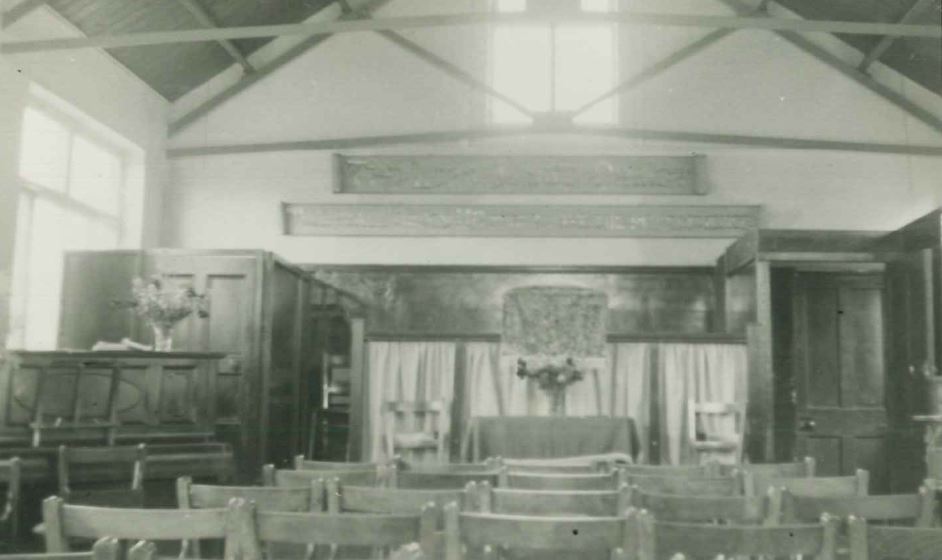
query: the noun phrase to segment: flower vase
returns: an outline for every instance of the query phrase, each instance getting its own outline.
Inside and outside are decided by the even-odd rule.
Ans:
[[[551,407],[551,416],[565,416],[565,402],[566,392],[564,388],[560,388],[550,391]]]
[[[168,352],[172,350],[172,331],[173,327],[170,325],[153,325],[154,337],[154,351],[159,352]]]

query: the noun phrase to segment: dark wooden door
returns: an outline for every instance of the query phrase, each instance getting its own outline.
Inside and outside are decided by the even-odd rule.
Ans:
[[[817,272],[801,272],[796,274],[795,321],[795,367],[797,422],[796,444],[799,454],[816,458],[820,475],[850,475],[859,467],[871,472],[871,490],[876,491],[888,489],[886,446],[888,425],[884,391],[886,373],[884,353],[883,287],[882,275],[847,275]]]

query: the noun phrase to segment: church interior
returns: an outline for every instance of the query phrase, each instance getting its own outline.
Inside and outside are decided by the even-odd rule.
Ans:
[[[648,560],[726,556],[941,560],[942,551],[942,0],[0,0],[0,560],[154,560],[165,557],[241,560],[590,558]]]

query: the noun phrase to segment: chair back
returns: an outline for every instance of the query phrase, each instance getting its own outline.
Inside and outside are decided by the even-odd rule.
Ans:
[[[69,503],[89,505],[143,507],[144,503],[143,483],[147,461],[147,447],[143,444],[135,446],[93,447],[78,447],[60,446],[58,456],[58,495]]]
[[[514,472],[505,467],[500,470],[498,481],[498,487],[507,488],[538,490],[606,490],[615,491],[623,480],[623,473],[619,471],[608,473],[528,473]]]
[[[230,486],[194,484],[189,476],[178,478],[176,486],[178,505],[181,509],[211,509],[226,508],[233,498],[242,498],[254,502],[257,508],[264,511],[280,511],[299,512],[322,511],[324,506],[324,479],[315,479],[310,481],[308,487],[248,486]]]
[[[69,552],[69,538],[96,539],[106,536],[122,540],[182,541],[204,539],[226,539],[227,511],[223,509],[187,510],[173,509],[144,509],[88,506],[67,504],[61,498],[53,496],[43,501],[43,521],[45,529],[46,551],[51,552]]]
[[[856,475],[848,476],[819,477],[781,478],[769,478],[760,485],[753,485],[753,490],[756,495],[766,494],[771,488],[781,488],[796,496],[822,497],[829,496],[865,496],[869,494],[869,472],[858,468]],[[747,475],[746,483],[748,486],[749,480]]]
[[[229,507],[232,531],[237,533],[241,560],[260,560],[264,558],[265,543],[278,543],[298,545],[311,545],[328,544],[336,546],[398,547],[412,543],[419,543],[428,558],[432,558],[435,540],[435,516],[431,507],[414,514],[389,514],[355,513],[335,514],[322,512],[312,513],[299,513],[258,511],[251,502],[241,499],[234,499]]]
[[[780,494],[775,498],[755,496],[705,496],[678,494],[666,494],[647,492],[633,486],[630,492],[630,504],[634,507],[649,511],[657,520],[687,523],[706,523],[721,522],[745,525],[778,525],[782,517]]]
[[[838,517],[847,518],[852,516],[878,522],[900,522],[919,527],[929,527],[934,526],[936,494],[925,487],[921,487],[916,494],[820,496],[796,495],[786,490],[782,491],[782,502],[784,506],[786,520],[801,522],[819,519],[825,513]]]
[[[680,495],[707,496],[738,496],[743,495],[742,488],[743,481],[741,475],[721,476],[675,476],[627,474],[624,478],[631,485],[637,486],[641,491],[652,493]]]
[[[121,548],[118,539],[105,537],[96,541],[90,551],[84,552],[65,552],[0,554],[0,560],[121,560]],[[154,556],[147,557],[137,556],[133,558],[128,554],[128,560],[154,560]]]
[[[695,477],[720,476],[728,476],[733,474],[734,467],[727,469],[721,469],[727,465],[720,465],[714,462],[709,462],[701,465],[663,465],[635,464],[619,465],[618,468],[630,475],[678,476]]]
[[[408,471],[412,472],[433,473],[461,473],[492,472],[497,471],[501,465],[501,459],[497,458],[489,458],[484,461],[479,463],[456,463],[424,464],[411,462],[400,459],[396,461],[395,465],[398,472]]]
[[[739,464],[742,455],[744,436],[745,409],[742,404],[729,402],[700,402],[687,400],[687,418],[688,440],[699,461],[714,460],[724,464]],[[728,424],[730,433],[724,434],[718,433],[724,424]]]
[[[835,518],[827,517],[818,524],[765,526],[761,525],[720,525],[697,523],[681,523],[655,520],[652,514],[645,512],[639,514],[640,534],[640,560],[667,559],[681,553],[686,558],[707,558],[744,556],[753,557],[791,557],[800,555],[821,560],[835,560],[836,555],[839,521]]]
[[[355,469],[369,470],[381,468],[384,465],[380,463],[362,462],[322,461],[306,459],[303,454],[295,456],[293,465],[296,470],[313,470],[317,471],[338,470],[357,470]]]
[[[909,560],[939,560],[942,549],[942,528],[910,527],[893,527],[868,524],[866,520],[852,516],[849,520],[850,560],[894,560],[902,558]]]
[[[504,488],[493,488],[488,482],[483,483],[470,483],[467,489],[466,509],[486,513],[541,516],[574,516],[615,517],[623,515],[630,505],[630,491],[625,483],[617,490],[535,490]]]
[[[736,469],[740,470],[750,475],[753,479],[760,478],[791,478],[812,477],[816,476],[816,460],[812,457],[806,457],[800,461],[780,463],[745,463],[733,466],[727,465],[719,465],[721,474],[728,474],[731,470]]]
[[[355,468],[347,470],[336,469],[314,470],[277,469],[272,465],[264,465],[262,472],[262,480],[264,486],[276,486],[298,488],[309,488],[313,480],[322,479],[337,478],[344,484],[349,484],[367,486],[385,485],[388,481],[386,471],[383,467],[371,468]]]
[[[424,489],[442,489],[461,490],[470,482],[480,482],[487,481],[496,485],[498,478],[498,470],[460,472],[462,471],[446,472],[424,471],[402,471],[394,470],[389,477],[391,486],[399,488]]]
[[[445,463],[448,459],[447,453],[450,428],[450,402],[443,400],[432,400],[428,401],[386,401],[381,408],[384,422],[383,427],[383,439],[387,457],[391,458],[401,456],[407,459],[433,457],[435,463]]]
[[[410,489],[358,486],[341,484],[338,479],[328,479],[327,484],[327,511],[332,513],[349,512],[376,513],[416,513],[429,506],[433,506],[440,512],[444,505],[453,502],[463,502],[465,493],[464,489]]]
[[[445,506],[445,560],[461,560],[465,558],[465,547],[473,551],[484,549],[484,558],[496,558],[497,550],[507,548],[516,551],[539,551],[546,554],[562,552],[585,557],[593,553],[606,552],[614,559],[623,560],[635,557],[630,553],[636,545],[636,514],[632,511],[618,517],[546,517],[484,513],[459,512],[458,505],[453,503]]]
[[[234,452],[230,444],[221,442],[189,442],[185,443],[171,443],[147,444],[147,476],[151,479],[172,479],[183,473],[200,480],[208,479],[220,484],[230,483],[236,476],[236,466]]]
[[[2,495],[4,500],[0,504],[0,536],[5,537],[5,542],[16,543],[18,538],[19,510],[22,482],[22,464],[19,458],[14,457],[8,460],[0,461],[0,483],[5,487],[5,491]]]

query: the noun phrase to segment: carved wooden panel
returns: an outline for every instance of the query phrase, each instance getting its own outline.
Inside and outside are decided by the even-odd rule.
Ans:
[[[465,236],[488,237],[657,237],[718,238],[735,237],[758,227],[758,206],[664,206],[644,205],[626,206],[562,205],[554,206],[538,205],[418,204],[414,205],[285,203],[283,207],[284,230],[287,235],[338,236]]]
[[[692,155],[678,156],[619,155],[597,156],[461,155],[339,155],[335,155],[336,173],[335,191],[344,193],[453,194],[644,194],[679,195],[705,194],[706,183],[701,176],[703,156]]]

